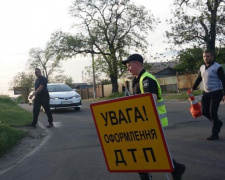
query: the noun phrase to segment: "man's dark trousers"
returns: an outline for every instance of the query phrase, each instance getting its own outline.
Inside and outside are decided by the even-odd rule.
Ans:
[[[222,90],[218,90],[218,91],[209,92],[205,92],[203,93],[202,102],[202,114],[208,118],[209,120],[213,122],[213,126],[212,131],[213,134],[218,135],[218,134],[220,130],[219,126],[220,122],[219,118],[218,117],[218,111],[220,103],[223,97],[223,92]]]
[[[48,119],[49,124],[52,124],[53,120],[51,110],[50,112],[49,100],[49,96],[42,96],[40,97],[35,97],[34,101],[33,112],[33,122],[32,124],[36,125],[37,123],[40,110],[40,109],[42,105],[48,118]]]

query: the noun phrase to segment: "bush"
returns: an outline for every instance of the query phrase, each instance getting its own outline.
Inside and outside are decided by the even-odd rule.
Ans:
[[[23,96],[18,96],[14,101],[17,103],[15,104],[20,104],[25,103],[24,100]]]

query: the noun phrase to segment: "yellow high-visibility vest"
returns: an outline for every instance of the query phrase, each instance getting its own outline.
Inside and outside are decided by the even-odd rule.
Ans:
[[[144,92],[143,83],[143,79],[146,77],[148,77],[156,81],[158,89],[158,96],[159,98],[156,103],[157,108],[159,116],[159,118],[163,127],[167,126],[168,125],[168,121],[167,114],[164,101],[161,94],[161,88],[158,82],[155,77],[151,74],[147,72],[145,72],[145,74],[144,72],[140,78],[139,85],[140,85],[140,89],[142,94],[146,92]]]

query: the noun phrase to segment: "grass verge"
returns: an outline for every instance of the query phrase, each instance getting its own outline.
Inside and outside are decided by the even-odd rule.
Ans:
[[[15,128],[13,128],[8,125],[0,125],[0,159],[4,153],[5,153],[10,149],[15,146],[18,142],[19,141],[26,135],[26,132],[23,131]]]
[[[163,93],[162,95],[164,100],[175,101],[187,101],[188,99],[188,95],[186,91],[185,92],[173,93]],[[107,100],[123,97],[124,97],[124,93],[120,92],[121,93],[114,93],[110,95],[107,97],[102,98],[90,99],[84,101],[90,101],[95,102]],[[193,94],[195,95],[193,96],[201,95],[203,91],[201,90],[195,90]]]
[[[175,93],[164,93],[163,96],[164,100],[168,100],[181,101],[187,101],[188,99],[188,95],[186,91],[185,92]],[[194,93],[193,94],[194,96],[201,95],[203,91],[201,90],[196,90],[192,92]]]
[[[13,101],[7,96],[0,96],[0,158],[6,152],[18,143],[26,134],[26,132],[19,129],[19,127],[23,126],[31,122],[32,118],[32,114],[26,111],[20,107]]]
[[[26,124],[30,123],[32,119],[32,114],[28,112],[20,107],[13,101],[7,96],[0,96],[0,124],[5,124],[16,127],[20,126],[24,126]]]

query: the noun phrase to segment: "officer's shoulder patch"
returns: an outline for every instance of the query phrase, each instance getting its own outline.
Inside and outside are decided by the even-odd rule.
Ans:
[[[149,84],[149,83],[148,79],[147,79],[143,81],[143,86],[144,88],[148,88]]]

